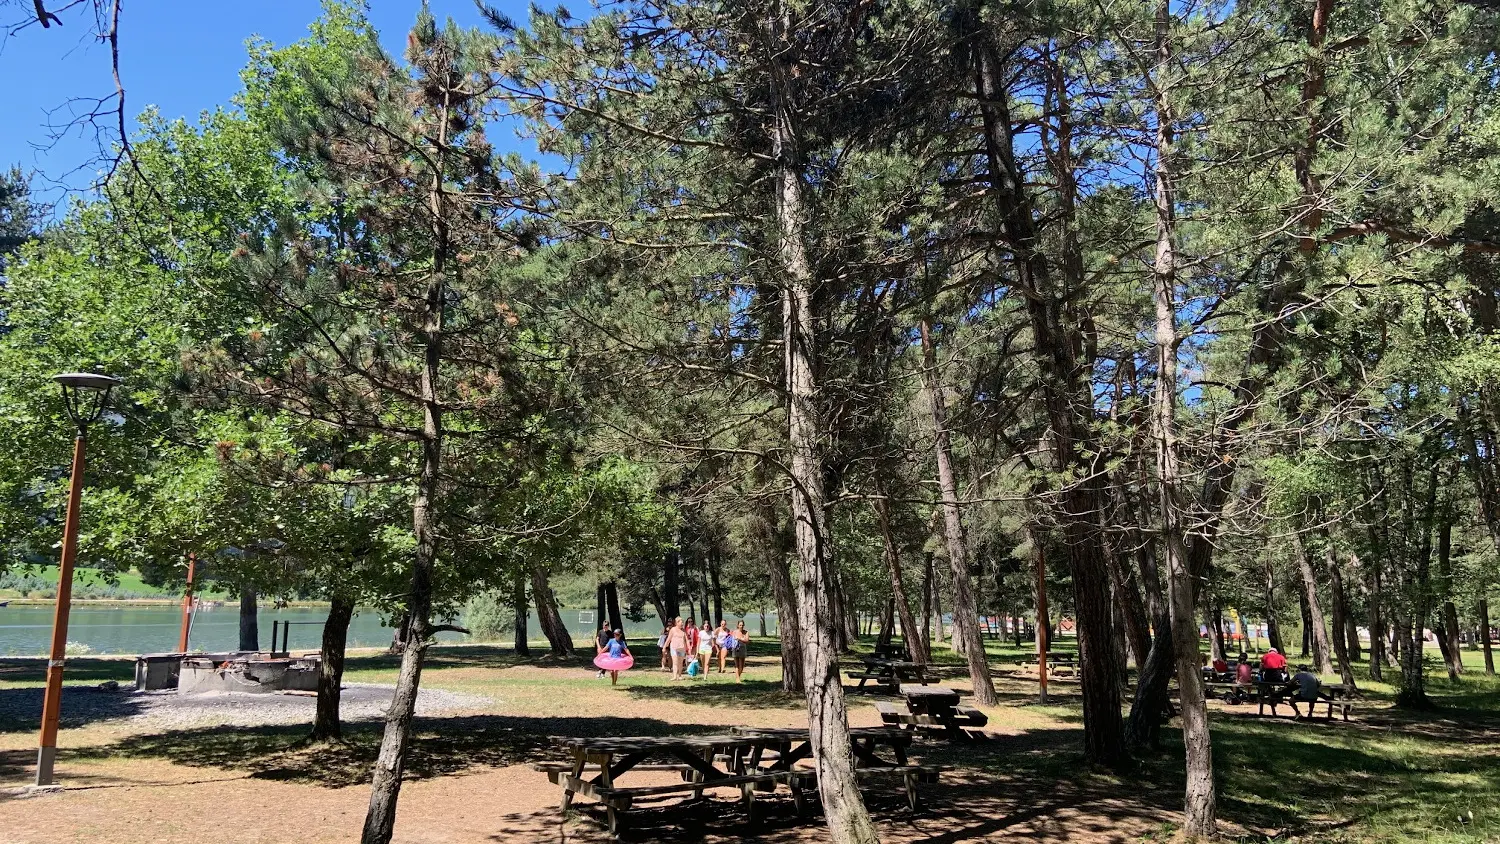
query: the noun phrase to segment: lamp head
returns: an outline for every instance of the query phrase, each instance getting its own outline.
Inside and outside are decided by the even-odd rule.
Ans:
[[[122,383],[121,379],[97,373],[90,373],[77,372],[73,373],[66,373],[53,376],[52,380],[66,388],[71,388],[77,390],[100,391],[107,391],[118,384]]]
[[[52,380],[61,386],[65,405],[69,417],[79,429],[79,437],[83,436],[84,430],[103,415],[110,391],[115,386],[123,382],[119,378],[97,373],[76,372],[56,375]]]

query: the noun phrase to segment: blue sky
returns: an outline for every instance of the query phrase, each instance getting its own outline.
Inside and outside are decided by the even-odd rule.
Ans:
[[[121,62],[129,115],[133,118],[149,105],[156,105],[166,117],[195,119],[202,112],[224,103],[240,88],[238,74],[246,61],[245,41],[256,34],[280,45],[300,39],[320,12],[319,0],[136,0],[124,6],[121,27]],[[93,171],[69,173],[96,156],[95,138],[74,133],[47,150],[37,149],[49,144],[48,111],[64,107],[72,97],[101,97],[113,92],[108,48],[89,39],[89,20],[65,13],[63,26],[45,29],[32,25],[0,44],[0,122],[0,167],[40,171],[36,186],[48,201],[58,201],[64,189],[45,185],[48,179],[63,180],[73,189],[88,187]],[[369,0],[369,15],[387,48],[399,54],[421,0]],[[431,0],[430,6],[440,21],[449,16],[462,25],[482,25],[473,0]],[[526,19],[527,5],[523,0],[488,0],[491,4],[520,23]],[[31,4],[5,7],[8,16]],[[530,150],[530,145],[516,140],[515,149]]]

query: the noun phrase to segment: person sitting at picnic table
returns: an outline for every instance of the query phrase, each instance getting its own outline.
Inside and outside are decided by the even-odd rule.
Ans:
[[[1292,682],[1296,687],[1296,692],[1291,705],[1299,718],[1301,714],[1297,706],[1297,702],[1305,702],[1309,703],[1308,718],[1312,717],[1313,705],[1319,698],[1319,692],[1321,688],[1321,680],[1319,676],[1311,671],[1310,667],[1306,665],[1299,665],[1297,672],[1292,678]]]
[[[602,622],[601,627],[596,636],[596,655],[604,653],[614,638],[614,634],[607,619],[606,621]],[[606,672],[600,668],[595,676],[602,679]]]
[[[721,620],[713,632],[713,639],[718,660],[718,673],[725,674],[726,661],[729,653],[732,637],[725,621]]]
[[[745,667],[750,636],[743,620],[737,623],[736,629],[730,635],[730,641],[729,648],[733,656],[736,672],[736,682],[742,682],[742,675]]]
[[[1287,662],[1284,656],[1274,647],[1269,649],[1268,653],[1261,659],[1262,681],[1267,682],[1281,682],[1285,680],[1285,673]]]
[[[1229,672],[1229,666],[1223,656],[1219,655],[1214,658],[1212,664],[1212,668],[1216,677],[1221,677]]]
[[[671,660],[672,680],[678,680],[682,679],[685,660],[689,650],[688,637],[681,618],[675,618],[667,636],[667,646],[670,652]]]
[[[1250,685],[1254,683],[1254,672],[1249,664],[1247,654],[1242,651],[1238,656],[1236,667],[1236,683],[1243,685]]]
[[[610,657],[617,659],[624,657],[633,657],[626,643],[623,630],[615,630],[605,649]],[[608,670],[612,686],[617,685],[620,670]]]

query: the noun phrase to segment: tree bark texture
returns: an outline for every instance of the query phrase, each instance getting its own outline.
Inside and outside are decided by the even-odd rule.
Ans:
[[[513,574],[512,591],[512,606],[515,623],[513,647],[515,653],[519,656],[530,656],[528,636],[529,618],[529,610],[527,597],[526,572],[518,567]]]
[[[549,582],[547,573],[541,566],[535,566],[531,570],[532,598],[536,608],[539,625],[549,642],[552,655],[565,658],[573,653],[572,636],[560,616]]]
[[[440,167],[433,175],[428,201],[433,241],[433,255],[422,308],[423,363],[419,387],[422,422],[420,436],[421,459],[411,513],[415,543],[407,606],[410,622],[410,638],[404,652],[372,778],[371,795],[362,834],[362,844],[389,844],[393,834],[396,809],[426,648],[429,643],[434,569],[438,558],[437,513],[444,432],[439,382],[445,324],[448,261],[451,242],[446,216],[443,174]],[[437,116],[439,159],[447,145],[449,104],[445,101]]]
[[[924,317],[919,324],[923,361],[923,379],[929,400],[935,442],[934,447],[943,514],[944,536],[953,577],[954,601],[954,636],[967,660],[975,702],[981,706],[996,706],[998,701],[985,650],[979,631],[978,608],[972,589],[969,567],[970,550],[962,519],[947,420],[946,399],[938,374],[935,349],[929,320]]]
[[[776,57],[771,60],[770,121],[779,256],[784,278],[782,289],[782,327],[791,483],[791,510],[799,569],[798,606],[804,644],[802,660],[809,717],[809,741],[817,773],[817,785],[831,839],[839,844],[878,844],[879,836],[863,801],[857,781],[838,656],[834,609],[830,604],[838,595],[824,487],[823,427],[816,367],[820,352],[814,308],[815,284],[804,241],[804,225],[809,214],[804,199],[796,120],[795,73],[787,64],[793,31],[784,8],[776,10],[768,19],[768,41]]]
[[[1480,643],[1482,648],[1486,675],[1494,675],[1495,671],[1492,651],[1491,630],[1487,598],[1479,598],[1477,606],[1477,611],[1480,623]]]
[[[1172,72],[1171,11],[1169,0],[1163,0],[1157,5],[1154,78],[1156,126],[1153,200],[1156,213],[1156,251],[1153,267],[1154,339],[1157,373],[1152,399],[1152,432],[1159,493],[1161,534],[1168,572],[1186,773],[1183,832],[1188,839],[1217,837],[1216,799],[1211,742],[1202,674],[1198,669],[1196,631],[1193,624],[1197,605],[1197,585],[1188,554],[1188,527],[1175,417],[1179,389],[1178,364],[1179,343],[1175,235],[1176,181],[1173,127],[1175,122],[1167,78]],[[1213,628],[1217,626],[1219,612],[1216,604]]]
[[[1351,657],[1344,633],[1348,628],[1349,618],[1348,600],[1343,577],[1331,537],[1325,536],[1325,561],[1330,580],[1331,608],[1333,633],[1331,642],[1336,660],[1341,682],[1351,690],[1357,689]]]
[[[354,600],[337,593],[331,596],[329,612],[322,631],[315,717],[310,738],[315,741],[341,738],[340,701],[348,631],[355,609]]]
[[[923,650],[923,638],[907,597],[903,580],[900,550],[895,541],[890,522],[888,502],[882,493],[873,503],[881,532],[887,573],[889,579],[895,615],[899,620],[904,645],[911,660],[920,664],[926,664],[927,657]]]
[[[1075,349],[1075,338],[1067,303],[1079,290],[1058,290],[1040,247],[1033,207],[1015,153],[1005,75],[998,50],[977,18],[964,22],[974,36],[963,48],[972,61],[974,88],[983,125],[983,145],[990,189],[1019,289],[1024,292],[1033,350],[1050,427],[1053,467],[1077,477],[1061,490],[1057,518],[1072,569],[1083,703],[1085,753],[1089,761],[1113,767],[1123,763],[1125,755],[1119,674],[1115,665],[1108,575],[1097,517],[1106,500],[1101,450],[1094,446],[1092,397]],[[1070,174],[1071,164],[1059,169]]]
[[[258,625],[258,596],[256,591],[253,587],[247,586],[241,589],[239,613],[238,642],[240,651],[254,652],[259,650]]]
[[[1331,660],[1328,630],[1317,590],[1317,575],[1314,569],[1311,551],[1298,535],[1294,534],[1294,547],[1297,558],[1303,602],[1306,608],[1307,630],[1315,670],[1321,674],[1330,674],[1335,671]]]
[[[1451,600],[1452,590],[1451,545],[1452,522],[1445,518],[1438,526],[1438,547],[1437,556],[1439,569],[1440,587],[1445,598],[1441,606],[1442,626],[1438,633],[1450,679],[1457,679],[1463,672],[1459,623],[1455,603]]]

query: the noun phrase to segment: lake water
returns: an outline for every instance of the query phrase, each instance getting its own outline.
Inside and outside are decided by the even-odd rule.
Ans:
[[[132,654],[175,651],[181,622],[181,608],[163,605],[137,606],[107,606],[75,603],[70,614],[68,641],[88,647],[88,652],[102,654]],[[54,609],[49,605],[12,605],[0,608],[0,655],[15,656],[45,655],[49,649]],[[315,607],[291,607],[278,610],[262,606],[259,615],[261,649],[270,649],[273,620],[292,623],[288,647],[292,651],[317,650],[321,639],[321,627],[328,610]],[[238,603],[231,602],[219,607],[197,611],[190,637],[190,650],[223,651],[238,648]],[[383,625],[380,614],[366,610],[356,615],[349,629],[348,647],[385,647],[391,643],[393,630]],[[559,612],[578,642],[589,641],[598,625],[593,611],[564,609]],[[625,621],[627,636],[652,637],[662,630],[653,614],[643,622]],[[534,642],[546,642],[532,614],[527,637]],[[744,618],[752,634],[758,634],[759,615],[751,615]],[[469,639],[461,634],[441,633],[439,640],[462,641]],[[768,629],[775,631],[774,612],[768,621]],[[725,616],[731,626],[741,617]],[[499,640],[508,644],[513,638],[507,634]]]

